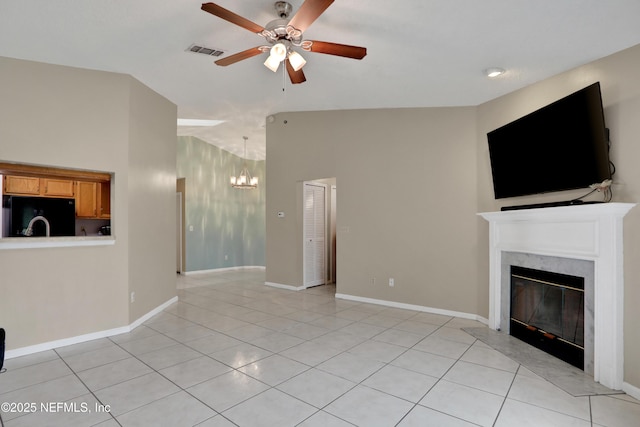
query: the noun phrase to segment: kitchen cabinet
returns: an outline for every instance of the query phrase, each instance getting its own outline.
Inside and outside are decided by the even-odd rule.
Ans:
[[[97,182],[76,181],[76,217],[81,218],[98,218],[97,203]]]
[[[105,219],[110,219],[110,202],[111,196],[110,192],[111,182],[100,182],[97,186],[97,209],[98,217]]]
[[[43,178],[24,176],[8,175],[4,177],[4,194],[11,195],[24,195],[50,197],[59,197],[74,198],[74,192],[75,182],[71,180],[51,178]]]
[[[40,178],[6,175],[4,178],[4,194],[17,195],[40,195]]]
[[[110,219],[110,182],[98,182],[76,181],[76,217],[88,219]]]
[[[57,179],[45,178],[41,178],[42,195],[52,197],[67,197],[71,198],[74,197],[75,182],[71,180]]]

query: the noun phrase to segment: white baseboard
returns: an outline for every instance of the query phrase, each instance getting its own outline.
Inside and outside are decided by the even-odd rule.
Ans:
[[[95,332],[78,336],[56,340],[34,345],[5,351],[5,359],[10,359],[56,348],[67,346],[93,340],[122,334],[130,332],[150,318],[164,310],[168,306],[178,301],[178,297],[176,296],[166,302],[155,308],[132,323],[130,325],[102,331]]]
[[[625,382],[623,382],[622,389],[626,394],[638,400],[640,400],[640,388],[632,385]]]
[[[265,282],[265,285],[273,287],[278,288],[297,291],[307,289],[303,286],[301,286],[297,287],[292,285],[288,285],[271,282]]]
[[[422,306],[391,301],[375,299],[350,295],[346,294],[336,293],[335,296],[336,298],[391,307],[443,315],[479,321],[487,326],[489,323],[488,319],[478,315],[470,313],[439,309],[437,308]],[[307,289],[303,286],[296,287],[292,285],[288,285],[271,282],[265,282],[265,285],[278,288],[297,291]]]
[[[10,359],[31,354],[66,346],[116,335],[129,332],[131,329],[127,326],[96,332],[68,338],[57,340],[11,350],[7,350],[5,354],[5,359]]]
[[[478,315],[470,313],[447,310],[430,307],[384,300],[375,299],[345,294],[336,293],[335,296],[337,298],[354,301],[392,307],[436,314],[462,318],[478,321],[488,326],[488,319]]]
[[[134,329],[139,326],[152,317],[161,312],[166,308],[172,304],[178,301],[178,296],[174,296],[174,297],[152,310],[133,322],[129,326],[130,331]]]
[[[190,275],[194,275],[210,273],[229,271],[253,270],[266,270],[266,266],[238,266],[234,267],[229,267],[212,269],[202,270],[188,271],[179,273],[186,276]]]

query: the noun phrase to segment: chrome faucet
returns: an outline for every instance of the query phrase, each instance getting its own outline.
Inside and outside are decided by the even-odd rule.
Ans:
[[[25,236],[32,236],[33,234],[33,230],[32,228],[34,223],[40,220],[44,222],[45,223],[46,231],[46,237],[50,237],[50,225],[48,220],[43,216],[39,215],[31,219],[29,223],[27,228],[24,233]]]

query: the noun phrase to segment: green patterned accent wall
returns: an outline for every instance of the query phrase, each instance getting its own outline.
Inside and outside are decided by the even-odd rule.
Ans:
[[[185,211],[186,263],[185,272],[245,266],[265,266],[265,161],[255,161],[247,160],[246,164],[252,176],[258,177],[259,183],[257,190],[241,190],[230,187],[230,175],[237,175],[245,161],[241,158],[195,137],[179,136],[177,143],[177,178],[185,178]]]

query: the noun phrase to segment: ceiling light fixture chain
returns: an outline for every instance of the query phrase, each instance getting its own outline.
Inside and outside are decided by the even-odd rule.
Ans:
[[[285,94],[286,80],[286,67],[282,67],[282,88],[283,94]]]
[[[243,167],[238,177],[234,176],[231,176],[230,181],[232,187],[240,189],[256,189],[258,182],[258,177],[252,177],[247,167],[246,162],[246,145],[248,138],[247,136],[243,136],[244,142],[244,152]]]

